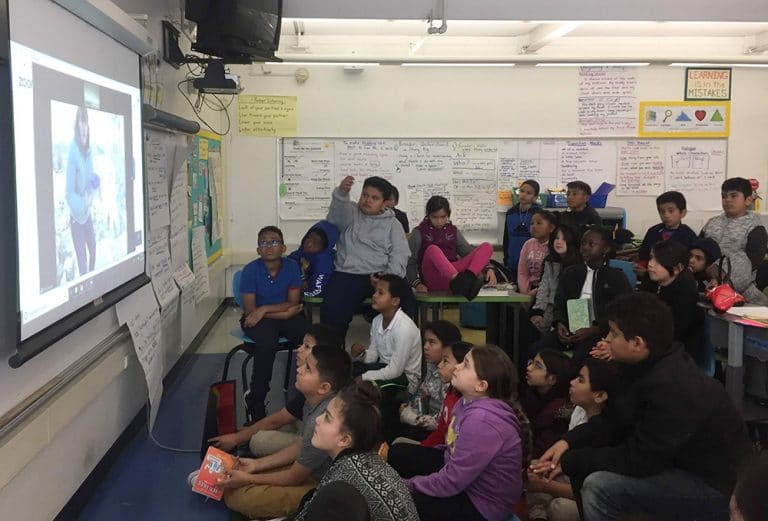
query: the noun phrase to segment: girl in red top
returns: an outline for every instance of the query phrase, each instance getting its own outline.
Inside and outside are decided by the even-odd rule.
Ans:
[[[436,429],[426,438],[421,442],[421,446],[434,447],[445,444],[445,438],[451,418],[453,408],[457,401],[461,398],[461,394],[449,384],[453,375],[455,366],[463,362],[465,356],[472,348],[473,344],[466,342],[460,341],[444,347],[442,360],[438,367],[439,374],[441,381],[447,385],[446,391],[441,410],[438,417],[438,421]]]

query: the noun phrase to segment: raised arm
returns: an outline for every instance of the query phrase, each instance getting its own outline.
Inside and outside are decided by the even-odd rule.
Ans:
[[[329,222],[337,227],[340,233],[343,233],[353,222],[357,209],[357,205],[351,201],[349,193],[354,182],[354,178],[348,175],[332,193],[331,202],[327,218]]]

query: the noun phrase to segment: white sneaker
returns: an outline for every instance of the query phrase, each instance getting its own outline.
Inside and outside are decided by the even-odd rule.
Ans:
[[[187,483],[191,490],[192,487],[193,488],[195,482],[199,474],[199,470],[195,470],[188,475],[187,479]]]

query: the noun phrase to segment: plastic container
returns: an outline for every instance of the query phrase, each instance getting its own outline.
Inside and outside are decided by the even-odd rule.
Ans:
[[[608,194],[594,194],[590,196],[589,203],[593,208],[605,208],[607,200]]]
[[[546,207],[551,208],[567,208],[567,197],[565,192],[559,192],[557,193],[549,193],[548,195]]]
[[[615,187],[615,185],[609,183],[603,182],[594,193],[590,196],[589,203],[593,208],[605,208],[607,200],[608,195]]]

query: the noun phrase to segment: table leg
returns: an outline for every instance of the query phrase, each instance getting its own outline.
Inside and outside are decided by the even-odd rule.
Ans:
[[[513,325],[514,329],[513,334],[513,344],[512,348],[513,356],[513,361],[520,371],[520,340],[520,315],[521,305],[517,303],[512,304],[513,310]]]
[[[432,321],[438,321],[440,318],[440,308],[441,304],[439,303],[435,303],[431,306],[432,308]]]
[[[310,325],[314,323],[313,320],[314,303],[304,303],[304,308],[306,312],[306,317]]]
[[[510,354],[508,343],[507,311],[507,303],[501,303],[498,307],[498,323],[499,346],[508,354]]]
[[[728,321],[728,358],[726,370],[726,390],[733,400],[738,410],[741,411],[743,406],[744,386],[743,380],[744,376],[743,355],[744,327],[740,324],[733,321]]]

